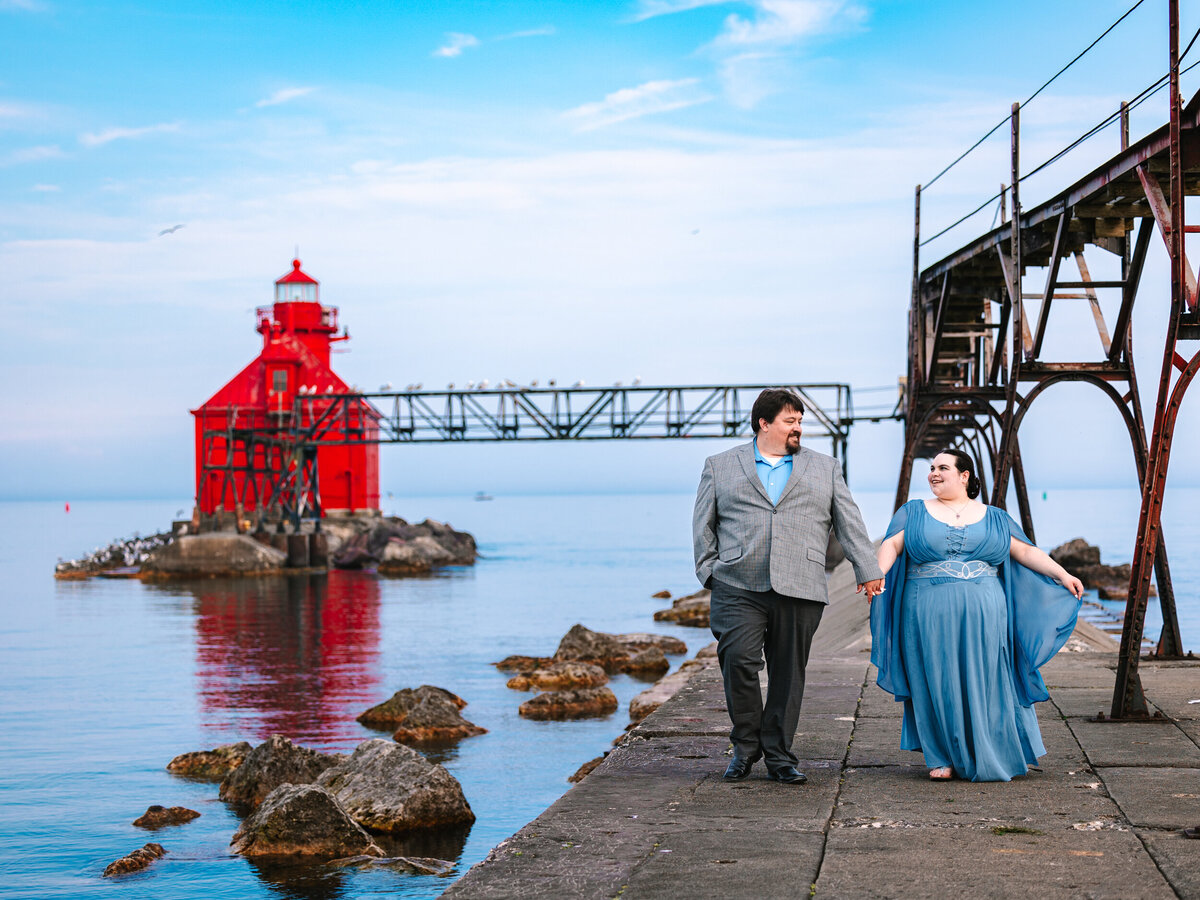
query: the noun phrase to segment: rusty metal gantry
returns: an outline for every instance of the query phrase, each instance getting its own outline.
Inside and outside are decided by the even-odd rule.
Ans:
[[[906,499],[915,458],[929,458],[944,447],[961,447],[974,458],[981,474],[990,473],[991,503],[1005,507],[1011,478],[1022,524],[1032,539],[1034,532],[1018,436],[1020,425],[1035,399],[1054,384],[1070,381],[1092,384],[1113,401],[1130,436],[1142,497],[1111,715],[1116,720],[1148,715],[1138,671],[1151,573],[1156,577],[1164,625],[1154,653],[1159,657],[1179,658],[1182,648],[1165,544],[1161,532],[1161,514],[1175,421],[1184,395],[1200,367],[1200,352],[1184,343],[1200,340],[1196,278],[1186,256],[1185,235],[1200,228],[1186,225],[1184,197],[1200,194],[1200,92],[1185,105],[1179,92],[1179,0],[1170,0],[1169,122],[1130,146],[1127,105],[1120,110],[1121,152],[1049,200],[1026,211],[1020,206],[1019,104],[1014,104],[1011,117],[1011,219],[922,271],[919,267],[921,187],[917,187],[908,373],[904,401],[906,439],[896,498],[896,508]],[[1168,320],[1156,403],[1149,437],[1139,395],[1132,348],[1131,316],[1155,227],[1165,244],[1171,272]],[[1085,360],[1046,360],[1044,348],[1054,302],[1087,303],[1097,331],[1096,356]],[[1100,250],[1119,257],[1120,277],[1109,281],[1092,278],[1087,258]],[[1099,303],[1100,292],[1119,292],[1120,305],[1110,328]],[[1022,284],[1040,269],[1039,291],[1027,293]],[[1036,318],[1026,310],[1026,300],[1037,301]]]

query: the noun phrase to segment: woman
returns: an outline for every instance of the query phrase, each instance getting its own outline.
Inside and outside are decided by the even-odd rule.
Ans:
[[[1045,753],[1032,704],[1049,698],[1038,671],[1064,644],[1074,628],[1084,586],[1031,542],[1006,512],[976,500],[981,487],[970,458],[959,450],[946,450],[935,456],[929,471],[932,500],[912,500],[896,512],[878,552],[878,564],[887,577],[885,592],[871,607],[872,661],[879,669],[877,684],[904,703],[901,748],[923,751],[931,779],[942,780],[957,776],[974,781],[1006,781],[1023,774]]]

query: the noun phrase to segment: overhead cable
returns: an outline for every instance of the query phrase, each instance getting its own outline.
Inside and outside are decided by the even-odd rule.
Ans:
[[[1107,117],[1078,138],[1030,171],[1020,176],[1019,182],[1023,182],[1027,179],[1040,172],[1092,137],[1120,117],[1120,109]],[[991,203],[1000,199],[1004,192],[1003,188],[975,208],[930,237],[921,240],[919,246],[924,246],[976,215]],[[1159,92],[1168,83],[1169,75],[1164,75],[1138,94],[1127,105],[1127,109],[1131,111]],[[1200,59],[1180,71],[1181,76],[1200,65]],[[1189,44],[1188,51],[1200,35],[1199,29]]]
[[[1114,22],[1098,37],[1029,96],[1026,100],[1019,104],[1019,109],[1024,107],[1094,47],[1126,18],[1146,1],[1138,0],[1125,13]],[[930,187],[951,169],[982,144],[1009,121],[1008,116],[999,122],[970,147],[922,186],[923,190]]]

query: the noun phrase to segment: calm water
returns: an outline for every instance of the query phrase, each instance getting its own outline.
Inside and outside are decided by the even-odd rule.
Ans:
[[[479,821],[466,833],[413,842],[403,851],[457,860],[459,874],[560,796],[571,772],[606,749],[627,722],[627,701],[645,685],[623,675],[612,680],[622,708],[607,720],[540,724],[519,719],[516,709],[526,694],[510,691],[490,663],[511,653],[549,654],[573,622],[606,631],[657,631],[682,637],[693,651],[711,639],[704,630],[658,626],[651,620],[653,591],[691,592],[690,506],[688,495],[500,497],[490,504],[445,496],[395,501],[390,511],[416,520],[428,515],[475,533],[485,558],[477,565],[422,579],[388,580],[361,573],[152,586],[133,581],[54,582],[51,573],[57,555],[77,555],[119,535],[158,530],[187,502],[76,503],[68,515],[58,503],[0,503],[0,756],[0,875],[4,897],[87,897],[330,898],[439,895],[449,880],[384,872],[264,869],[226,852],[237,819],[216,798],[216,786],[174,779],[162,767],[178,753],[243,739],[255,743],[276,731],[313,748],[346,751],[375,733],[356,724],[355,715],[402,687],[431,682],[468,699],[467,717],[490,731],[437,756],[460,781]],[[1035,502],[1039,542],[1047,547],[1080,534],[1101,545],[1107,563],[1129,560],[1138,501],[1131,491],[1062,491]],[[1186,518],[1200,491],[1176,491],[1167,499],[1166,522],[1186,645],[1200,645],[1200,539]],[[105,864],[153,839],[170,852],[147,871],[112,882],[99,877]],[[150,834],[128,824],[153,803],[189,806],[203,815],[187,825]],[[858,494],[873,535],[886,526],[891,494]]]

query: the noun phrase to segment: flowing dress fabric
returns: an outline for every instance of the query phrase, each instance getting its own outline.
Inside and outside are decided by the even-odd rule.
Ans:
[[[1063,645],[1073,630],[1080,602],[1056,582],[1008,559],[1011,537],[1030,543],[1017,524],[1003,511],[990,506],[981,522],[953,528],[933,518],[919,499],[896,511],[886,537],[904,531],[905,551],[889,570],[885,593],[871,604],[872,660],[878,670],[877,683],[905,704],[901,741],[903,749],[922,750],[929,767],[951,766],[960,776],[975,781],[1008,780],[1023,773],[1045,752],[1032,704],[1049,696],[1038,671]],[[913,577],[911,566],[942,561],[980,560],[998,568],[997,575],[966,579],[951,577]]]

